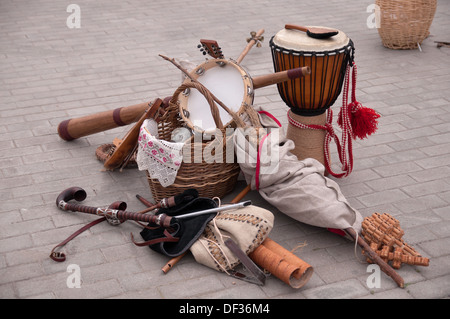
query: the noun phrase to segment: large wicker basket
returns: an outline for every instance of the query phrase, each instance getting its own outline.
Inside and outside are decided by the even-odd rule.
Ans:
[[[220,128],[222,135],[222,141],[218,142],[214,138],[210,140],[202,140],[200,144],[192,135],[190,140],[186,142],[183,150],[184,160],[179,169],[174,183],[167,187],[163,187],[157,179],[152,179],[147,172],[148,181],[153,198],[156,201],[178,194],[189,188],[194,188],[198,190],[200,196],[205,197],[222,197],[233,190],[237,181],[240,171],[240,167],[233,155],[232,163],[227,163],[227,152],[234,152],[234,149],[225,149],[231,147],[227,137],[224,127]],[[210,104],[211,110],[213,117],[219,116],[216,106],[210,92],[200,85],[196,83],[192,82],[180,86],[175,92],[164,115],[158,125],[158,131],[159,139],[171,141],[172,133],[175,129],[185,127],[185,123],[179,113],[178,95],[188,88],[198,89],[203,94]],[[210,147],[205,153],[214,154],[214,150],[219,149],[217,144],[213,145],[210,143],[221,143],[222,149],[222,162],[215,160],[206,162],[203,156],[205,148]],[[237,115],[232,114],[233,118]]]
[[[429,29],[433,20],[437,5],[437,0],[375,0],[380,9],[380,25],[378,31],[384,46],[391,49],[416,49],[429,34]]]

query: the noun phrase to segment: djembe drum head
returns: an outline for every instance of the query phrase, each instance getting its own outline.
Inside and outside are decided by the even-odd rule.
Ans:
[[[304,66],[309,66],[311,70],[311,74],[307,77],[296,79],[278,84],[278,91],[284,102],[291,108],[292,112],[304,116],[313,116],[324,113],[335,101],[340,94],[345,75],[346,68],[353,55],[353,43],[344,32],[340,31],[337,35],[324,39],[317,39],[310,37],[305,33],[297,30],[289,29],[281,29],[270,41],[274,66],[276,72]]]

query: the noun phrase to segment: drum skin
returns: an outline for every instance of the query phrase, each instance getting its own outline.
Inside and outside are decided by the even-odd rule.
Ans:
[[[223,59],[210,59],[201,64],[190,73],[193,78],[201,83],[232,111],[240,115],[243,110],[245,105],[252,105],[254,96],[252,79],[242,67],[232,61]],[[179,95],[180,109],[183,119],[190,128],[195,130],[207,132],[213,132],[216,126],[212,117],[209,105],[204,96],[194,89]],[[221,120],[225,128],[232,125],[232,116],[218,105]],[[192,81],[188,77],[185,82]]]
[[[301,78],[280,83],[277,85],[279,93],[284,102],[288,105],[295,114],[306,116],[314,116],[322,114],[330,107],[334,104],[341,91],[344,79],[346,68],[349,62],[353,57],[353,42],[341,31],[335,36],[328,39],[314,39],[307,36],[306,33],[296,30],[283,29],[270,39],[270,45],[272,53],[274,68],[276,72],[303,66],[309,66],[311,69],[311,74],[307,77]]]

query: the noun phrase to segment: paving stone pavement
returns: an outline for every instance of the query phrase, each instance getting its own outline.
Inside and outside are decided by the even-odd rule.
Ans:
[[[227,2],[206,0],[194,1],[74,1],[80,8],[81,28],[69,28],[66,22],[73,11],[67,9],[72,1],[37,0],[33,2],[2,0],[0,4],[0,200],[0,298],[143,298],[166,299],[178,298],[287,299],[343,298],[449,298],[450,289],[450,47],[437,48],[434,41],[450,41],[450,1],[439,0],[429,37],[423,42],[422,50],[391,50],[383,47],[377,30],[367,26],[369,0],[267,1],[232,0]],[[325,230],[296,222],[270,206],[254,191],[247,196],[258,205],[269,208],[275,213],[275,226],[270,237],[288,249],[307,244],[294,252],[314,267],[315,271],[310,281],[300,289],[292,289],[274,277],[269,277],[264,287],[236,280],[198,264],[188,255],[165,276],[159,269],[168,259],[145,248],[135,246],[130,240],[130,232],[137,234],[140,229],[130,222],[115,228],[100,223],[71,242],[64,248],[69,257],[65,263],[55,263],[48,256],[53,247],[93,218],[86,215],[61,212],[55,205],[56,196],[65,188],[77,185],[87,190],[89,206],[105,205],[117,200],[127,201],[130,211],[143,209],[134,195],[151,196],[145,174],[135,169],[105,173],[94,155],[97,147],[125,134],[130,127],[121,127],[68,142],[61,140],[56,131],[58,124],[63,120],[139,103],[171,95],[180,83],[180,73],[169,63],[161,59],[158,54],[200,63],[203,59],[196,47],[200,38],[218,39],[226,56],[236,58],[244,48],[250,31],[265,28],[265,39],[261,48],[253,48],[242,63],[252,76],[274,72],[268,40],[287,23],[331,26],[344,31],[355,43],[358,70],[357,97],[360,102],[377,110],[381,115],[378,132],[370,138],[354,142],[355,171],[348,177],[337,181],[349,202],[365,216],[378,212],[388,212],[399,220],[405,232],[405,240],[431,260],[429,267],[403,266],[398,272],[405,280],[406,286],[403,290],[382,273],[380,288],[369,288],[366,281],[370,274],[357,249],[356,257],[353,243]],[[286,125],[286,107],[273,85],[256,91],[255,104],[265,106]],[[81,289],[69,288],[67,283],[73,263],[81,268]],[[244,186],[241,181],[235,192],[225,199],[230,199]]]

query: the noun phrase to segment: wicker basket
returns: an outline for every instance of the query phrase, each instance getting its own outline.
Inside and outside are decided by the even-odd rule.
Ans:
[[[200,196],[205,197],[222,197],[233,190],[237,181],[240,171],[240,167],[235,158],[232,163],[226,163],[226,153],[227,139],[232,137],[227,137],[224,128],[220,127],[223,138],[221,142],[223,147],[222,163],[219,161],[205,162],[203,155],[205,148],[209,146],[213,149],[217,149],[217,144],[213,145],[214,139],[208,140],[202,140],[201,143],[194,140],[194,136],[186,142],[183,151],[184,159],[179,169],[174,183],[167,187],[163,187],[157,179],[152,179],[147,172],[148,181],[153,198],[156,201],[178,194],[183,191],[190,188],[194,188],[198,190]],[[192,82],[181,85],[175,92],[164,115],[159,123],[158,128],[159,139],[169,141],[171,140],[172,132],[177,128],[185,127],[185,123],[179,114],[178,95],[188,88],[193,88],[197,89],[204,95],[211,107],[211,112],[217,123],[218,109],[209,91],[199,84]],[[210,154],[214,155],[214,152],[207,150]],[[201,158],[197,157],[200,153],[201,148]],[[236,114],[232,114],[233,118]]]
[[[378,31],[384,46],[391,49],[416,49],[429,34],[429,29],[433,20],[437,5],[437,0],[375,0],[380,9],[380,27]]]

